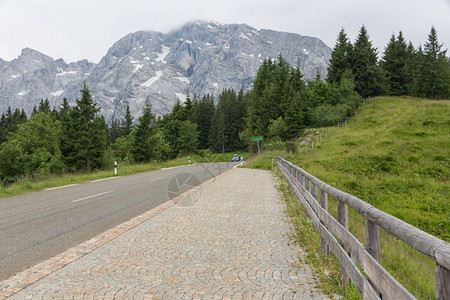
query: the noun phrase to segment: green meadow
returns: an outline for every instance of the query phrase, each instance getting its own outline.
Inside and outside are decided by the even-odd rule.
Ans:
[[[314,143],[314,151],[310,145],[297,147],[292,154],[277,143],[273,146],[267,143],[264,154],[248,162],[250,167],[269,169],[272,158],[281,155],[323,181],[337,188],[354,195],[376,207],[445,241],[450,242],[450,189],[449,185],[450,173],[450,101],[446,100],[438,101],[412,98],[378,97],[366,101],[361,107],[356,115],[344,126],[312,129],[306,133]],[[381,230],[381,264],[411,292],[419,299],[434,299],[434,281],[435,263],[423,255]],[[364,218],[349,208],[349,229],[360,241],[364,242]],[[329,211],[337,217],[336,200],[329,199]],[[306,137],[298,139],[297,145]]]

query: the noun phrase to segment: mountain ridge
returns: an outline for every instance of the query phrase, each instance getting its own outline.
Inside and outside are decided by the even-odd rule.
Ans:
[[[52,107],[59,107],[64,97],[73,105],[85,80],[95,100],[108,120],[123,118],[126,106],[129,105],[133,115],[138,116],[147,96],[157,114],[163,114],[170,111],[177,99],[183,101],[188,94],[201,96],[207,93],[217,96],[224,88],[249,89],[263,60],[267,58],[276,58],[281,54],[291,64],[299,64],[306,78],[312,78],[319,72],[324,78],[330,55],[331,49],[319,39],[292,33],[264,29],[258,30],[246,24],[223,24],[211,21],[196,21],[187,24],[166,34],[154,31],[138,31],[126,35],[114,43],[98,63],[83,60],[67,63],[62,59],[55,60],[44,54],[29,48],[24,48],[20,56],[9,62],[0,59],[0,111],[5,112],[8,106],[24,109],[28,114],[41,99],[48,98]]]

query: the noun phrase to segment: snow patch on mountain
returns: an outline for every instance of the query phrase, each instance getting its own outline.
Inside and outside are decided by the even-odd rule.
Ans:
[[[249,40],[250,42],[250,39],[245,35],[243,35],[245,34],[241,32],[239,37],[245,39]]]
[[[162,52],[158,54],[158,56],[155,60],[155,61],[160,62],[166,63],[166,61],[164,59],[166,58],[170,51],[170,47],[164,46],[163,44],[162,48]]]
[[[135,73],[136,72],[144,66],[144,64],[133,64],[135,69],[134,70],[133,72]]]
[[[62,71],[64,72],[57,73],[56,76],[62,76],[69,75],[73,75],[77,74],[77,71]]]
[[[184,82],[188,84],[190,83],[190,82],[189,78],[185,77],[173,77],[173,78],[178,80],[182,82]]]
[[[179,101],[180,99],[180,102],[184,103],[186,100],[187,96],[185,94],[179,93],[175,93],[176,96]]]
[[[145,82],[141,84],[141,85],[145,87],[149,87],[153,84],[158,80],[160,79],[163,74],[163,72],[161,71],[156,71],[156,76],[152,77]]]
[[[63,95],[61,94],[65,91],[64,90],[61,90],[53,92],[50,94],[55,97],[57,97],[61,95]]]

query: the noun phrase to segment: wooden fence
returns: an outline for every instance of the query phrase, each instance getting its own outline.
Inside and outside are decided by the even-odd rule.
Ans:
[[[379,264],[380,254],[379,227],[396,237],[433,260],[437,263],[436,274],[436,299],[450,300],[450,244],[431,235],[397,218],[377,209],[356,197],[341,191],[321,181],[297,166],[278,156],[277,166],[287,180],[291,188],[304,207],[321,236],[322,251],[327,252],[332,251],[339,260],[341,265],[341,272],[346,274],[357,288],[364,299],[416,299],[413,295],[406,289]],[[348,205],[366,218],[365,239],[365,246],[348,231]],[[338,221],[328,213],[328,194],[338,200]]]

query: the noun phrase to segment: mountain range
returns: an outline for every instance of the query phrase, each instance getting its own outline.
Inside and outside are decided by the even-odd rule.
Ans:
[[[19,57],[9,62],[0,59],[0,113],[6,111],[7,107],[23,109],[28,113],[43,99],[48,99],[52,107],[58,107],[66,97],[72,105],[79,96],[84,81],[86,81],[94,100],[108,120],[123,118],[126,106],[129,105],[133,115],[139,116],[146,99],[150,100],[154,112],[160,115],[169,112],[178,98],[183,102],[188,94],[202,96],[209,93],[217,97],[222,90],[228,88],[248,90],[264,58],[277,58],[280,54],[292,65],[299,65],[306,78],[313,78],[319,73],[324,79],[330,56],[331,49],[318,38],[270,30],[257,30],[245,24],[224,24],[203,21],[189,23],[166,34],[152,31],[140,31],[129,34],[115,42],[98,64],[84,60],[68,63],[61,59],[56,60],[44,54],[29,48],[23,49]]]

